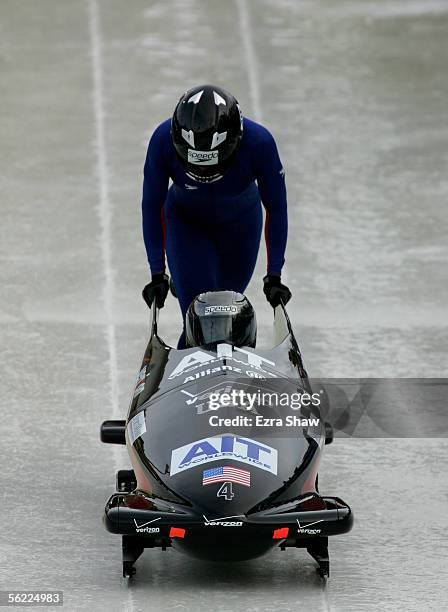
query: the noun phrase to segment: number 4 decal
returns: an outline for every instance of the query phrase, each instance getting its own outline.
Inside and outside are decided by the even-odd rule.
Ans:
[[[217,497],[223,497],[228,501],[232,500],[235,494],[233,492],[232,482],[224,482],[219,489],[217,493]]]

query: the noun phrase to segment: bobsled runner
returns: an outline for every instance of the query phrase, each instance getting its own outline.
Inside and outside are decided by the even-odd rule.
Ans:
[[[326,424],[323,403],[307,401],[297,409],[288,399],[279,406],[265,398],[314,397],[284,304],[274,308],[275,347],[267,351],[238,343],[229,331],[245,297],[228,291],[203,293],[197,299],[200,307],[195,324],[204,332],[197,344],[182,350],[171,348],[158,336],[157,325],[159,312],[154,301],[151,311],[151,334],[139,372],[127,418],[122,421],[105,421],[101,428],[101,441],[126,445],[133,469],[118,471],[115,492],[105,504],[104,523],[108,531],[122,536],[123,576],[130,577],[135,571],[134,564],[145,548],[173,548],[201,559],[238,561],[258,557],[275,548],[304,547],[318,564],[317,571],[323,579],[329,576],[328,537],[349,532],[354,521],[350,507],[338,497],[322,496],[318,490],[317,473],[324,445],[332,440],[331,428]],[[211,335],[215,334],[216,342],[210,342]]]

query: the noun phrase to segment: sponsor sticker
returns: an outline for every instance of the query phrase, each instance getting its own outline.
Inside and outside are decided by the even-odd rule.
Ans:
[[[186,470],[212,462],[228,459],[250,465],[276,475],[278,463],[278,451],[274,448],[252,439],[228,434],[206,438],[172,449],[170,471],[171,476]]]
[[[207,521],[209,522],[204,522],[204,525],[207,526],[229,527],[240,527],[244,524],[243,523],[242,521]]]
[[[238,310],[237,306],[233,305],[216,305],[212,306],[206,306],[204,311],[205,315],[216,314],[230,314],[228,313],[234,314],[238,312]]]
[[[136,440],[146,432],[146,424],[144,410],[142,410],[129,421],[128,426],[128,436],[131,444],[134,444],[135,440]]]
[[[233,384],[220,384],[215,384],[203,390],[199,393],[195,394],[183,389],[180,390],[181,397],[184,399],[186,405],[195,405],[197,414],[201,414],[219,409],[220,405],[216,406],[213,403],[211,396],[220,398],[222,394],[231,393],[233,389]],[[236,407],[237,410],[241,410],[245,413],[249,411],[255,414],[259,414],[254,406],[242,406],[239,403]]]
[[[301,534],[312,535],[316,535],[320,534],[322,530],[320,528],[316,528],[310,529],[311,526],[323,522],[323,519],[304,525],[300,523],[299,519],[296,519],[298,524],[298,526],[297,533]],[[306,500],[302,500],[302,502]]]
[[[208,368],[204,370],[197,372],[193,375],[188,376],[183,380],[184,384],[207,376],[226,371],[230,371],[235,373],[244,375],[244,371],[240,368],[229,365],[224,365],[220,366],[217,366],[213,368]],[[277,378],[276,374],[270,373],[268,372],[264,375],[254,371],[246,370],[245,375],[251,378],[264,379],[268,376],[271,378]]]
[[[188,149],[188,162],[192,164],[199,165],[218,165],[218,151],[201,151],[193,149]]]
[[[146,364],[140,371],[137,380],[134,393],[134,398],[138,396],[144,389],[145,385],[146,373]]]
[[[136,519],[134,519],[135,529],[136,533],[146,533],[151,534],[160,532],[160,528],[158,527],[153,527],[155,526],[150,527],[147,525],[149,525],[159,520],[160,520],[161,516],[157,518],[153,519],[144,523],[140,524],[137,523]]]
[[[168,378],[171,379],[182,374],[186,370],[197,367],[206,363],[217,360],[213,354],[202,351],[196,351],[189,354],[182,358],[175,368],[171,373]]]
[[[217,357],[220,358],[232,358],[232,346],[225,343],[219,343],[221,344],[217,344]]]
[[[275,366],[275,362],[250,351],[236,347],[234,353],[231,346],[223,343],[219,345],[218,356],[199,350],[190,353],[182,358],[167,378],[172,379],[186,372],[190,373],[194,370],[206,365],[210,365],[216,362],[221,362],[221,357],[226,357],[236,363],[256,369],[260,372],[265,373],[275,378],[276,375],[267,371],[264,367],[271,366]],[[232,368],[238,373],[241,373],[241,369]],[[205,372],[202,377],[211,372]],[[231,368],[231,366],[222,366],[225,367]],[[228,345],[228,349],[224,348]],[[188,380],[183,381],[188,383]]]
[[[203,514],[204,522],[204,526],[232,527],[241,527],[244,523],[240,520],[228,520],[231,519],[236,519],[243,518],[243,515],[239,515],[233,516],[223,517],[211,520],[210,520]]]

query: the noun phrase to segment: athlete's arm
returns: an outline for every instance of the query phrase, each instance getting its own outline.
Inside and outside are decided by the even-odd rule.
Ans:
[[[144,175],[142,205],[142,221],[144,242],[152,275],[165,272],[165,226],[163,214],[163,208],[167,194],[169,178],[168,164],[166,159],[167,133],[165,122],[157,128],[150,139],[144,169]]]
[[[266,211],[265,236],[267,251],[267,273],[271,275],[280,276],[284,261],[287,239],[288,228],[286,188],[284,171],[279,156],[276,144],[273,137],[264,127],[260,129],[260,141],[257,147],[255,172],[261,199]]]

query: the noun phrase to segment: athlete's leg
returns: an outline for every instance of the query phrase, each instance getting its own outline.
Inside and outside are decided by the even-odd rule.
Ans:
[[[168,214],[166,220],[166,247],[168,264],[184,321],[187,309],[194,297],[202,292],[216,289],[217,283],[216,273],[217,267],[217,257],[216,246],[205,228],[193,222],[188,222],[174,214]],[[179,339],[178,348],[185,348],[184,331]]]
[[[236,222],[228,223],[215,233],[218,255],[217,269],[218,273],[217,283],[222,288],[244,293],[250,281],[256,264],[262,230],[262,215],[261,204],[248,211]]]

